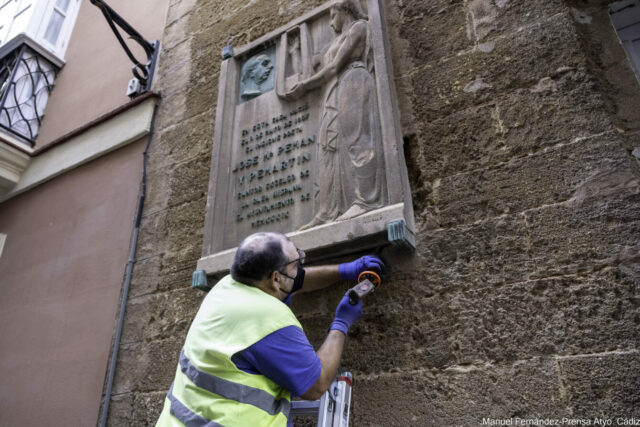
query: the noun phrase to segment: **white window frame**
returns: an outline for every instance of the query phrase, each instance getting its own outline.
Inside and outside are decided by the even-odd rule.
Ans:
[[[57,0],[48,0],[46,6],[43,10],[43,14],[36,33],[36,40],[49,50],[62,59],[66,50],[78,13],[80,4],[80,0],[70,0],[66,13],[59,9],[56,5]],[[45,39],[45,34],[54,13],[60,13],[65,17],[55,45]]]
[[[3,13],[12,15],[11,17],[5,25],[4,24],[1,31],[0,29],[0,44],[6,42],[15,37],[21,32],[12,35],[12,32],[16,19],[25,13],[32,14],[35,7],[35,0],[0,0],[2,4]],[[31,18],[27,18],[27,23],[31,23]],[[23,32],[27,31],[20,31]]]
[[[0,45],[8,43],[15,38],[25,34],[59,59],[63,61],[81,4],[81,0],[70,0],[66,13],[59,11],[65,17],[55,45],[51,43],[44,38],[49,22],[56,11],[56,0],[9,0],[9,2],[15,2],[15,4],[6,6],[13,15],[12,20],[7,24],[8,28],[3,28],[0,32]],[[17,29],[13,28],[16,17],[25,12],[30,14],[26,28]],[[1,5],[7,4],[4,0],[0,0]]]

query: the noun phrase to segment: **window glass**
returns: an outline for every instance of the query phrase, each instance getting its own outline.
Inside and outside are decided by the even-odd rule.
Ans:
[[[68,8],[70,1],[71,0],[56,0],[56,6],[64,12],[66,12]]]
[[[64,16],[57,11],[54,10],[52,14],[44,36],[44,38],[52,44],[55,45],[58,39],[59,34],[64,20]]]
[[[10,1],[3,4],[1,3],[4,3],[0,1],[0,26],[4,27],[10,23],[13,18],[14,12],[13,10],[14,8]]]

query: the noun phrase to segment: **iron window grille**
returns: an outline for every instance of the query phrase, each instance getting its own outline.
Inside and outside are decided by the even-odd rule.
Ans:
[[[54,85],[54,80],[60,68],[23,42],[0,57],[0,127],[33,146],[39,131],[48,99]]]

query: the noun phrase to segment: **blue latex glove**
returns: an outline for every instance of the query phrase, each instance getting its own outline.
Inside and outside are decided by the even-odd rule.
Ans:
[[[350,326],[362,316],[362,301],[360,301],[355,305],[350,305],[348,295],[345,295],[340,302],[337,307],[334,320],[329,330],[338,330],[342,332],[346,335]]]
[[[385,266],[381,259],[375,256],[367,255],[352,262],[339,264],[339,271],[340,277],[344,280],[357,280],[360,273],[367,270],[376,270],[379,272],[384,272]]]

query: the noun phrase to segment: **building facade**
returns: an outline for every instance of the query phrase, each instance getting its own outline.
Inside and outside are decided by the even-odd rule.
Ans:
[[[0,143],[0,315],[3,325],[0,329],[0,397],[0,425],[93,425],[98,417],[134,223],[142,172],[142,154],[148,139],[157,95],[147,94],[132,101],[126,94],[132,66],[99,9],[86,0],[10,0],[0,4],[0,52],[1,70]],[[162,38],[168,2],[111,1],[111,5],[151,40]],[[133,51],[143,58],[145,52]]]
[[[637,11],[638,5],[585,0],[387,0],[384,4],[416,223],[416,249],[410,252],[387,247],[380,252],[390,269],[382,286],[365,304],[363,318],[351,329],[341,365],[354,373],[352,425],[472,426],[516,418],[572,420],[639,419],[640,315],[640,90],[625,29],[633,27],[612,19],[611,10]],[[298,0],[169,0],[164,10],[152,8],[155,18],[136,22],[133,4],[113,1],[112,5],[150,39],[161,39],[163,46],[154,91],[162,94],[149,147],[147,192],[124,323],[108,417],[108,425],[154,425],[174,375],[183,339],[205,293],[190,287],[202,247],[222,48],[247,44],[324,3]],[[79,349],[63,341],[90,333],[73,329],[51,297],[99,296],[98,291],[81,293],[77,283],[99,283],[110,305],[97,320],[96,303],[76,300],[104,330],[92,337],[101,349],[94,354],[92,396],[79,404],[96,420],[104,375],[130,237],[137,188],[130,190],[121,208],[105,201],[117,196],[90,192],[89,178],[104,173],[130,183],[136,175],[124,160],[141,153],[141,140],[11,198],[0,204],[0,233],[7,235],[0,261],[2,336],[2,374],[11,381],[0,386],[7,408],[28,408],[26,400],[11,400],[13,389],[33,387],[34,381],[20,382],[18,369],[38,363],[25,357],[43,354],[42,327],[26,309],[42,314],[45,301],[52,303],[48,324],[62,325],[44,349],[67,368],[64,379],[80,374],[90,358],[54,353],[57,348]],[[342,283],[325,290],[296,297],[293,307],[313,345],[320,346],[337,304],[349,284]],[[113,92],[107,89],[64,122],[49,124],[46,117],[38,137],[52,141],[95,117],[86,111],[104,101],[105,112],[127,101],[108,101]],[[82,3],[57,86],[46,105],[65,109],[74,104],[55,99],[65,73],[70,70],[73,40],[88,4]],[[62,274],[73,253],[101,260],[108,252],[111,268],[99,264],[68,277]],[[40,247],[36,238],[49,229],[73,246]],[[57,385],[57,376],[30,368],[29,374]],[[38,397],[52,409],[65,407],[47,393]],[[36,236],[17,250],[15,235]],[[66,208],[81,195],[87,210]],[[41,216],[55,205],[62,205],[54,217]],[[81,211],[88,224],[73,222]],[[76,244],[68,236],[74,229],[79,232]],[[359,254],[328,260],[338,263]],[[104,243],[96,255],[94,241]],[[28,388],[20,396],[35,396]],[[70,220],[64,228],[57,218]],[[110,60],[95,69],[106,70]]]
[[[415,252],[406,253],[387,248],[381,253],[391,269],[381,289],[365,305],[364,316],[350,334],[342,365],[354,373],[353,425],[481,425],[484,419],[638,417],[639,266],[638,261],[640,89],[631,64],[611,22],[609,2],[561,0],[547,1],[485,0],[391,1],[385,3],[417,229]],[[145,208],[140,247],[130,295],[110,417],[111,425],[152,425],[172,379],[183,338],[203,296],[189,286],[201,249],[222,47],[247,44],[322,3],[289,0],[244,2],[181,0],[170,3],[161,75],[163,96],[152,146],[151,199]],[[320,345],[346,283],[321,292],[300,296],[293,306],[314,345]]]

